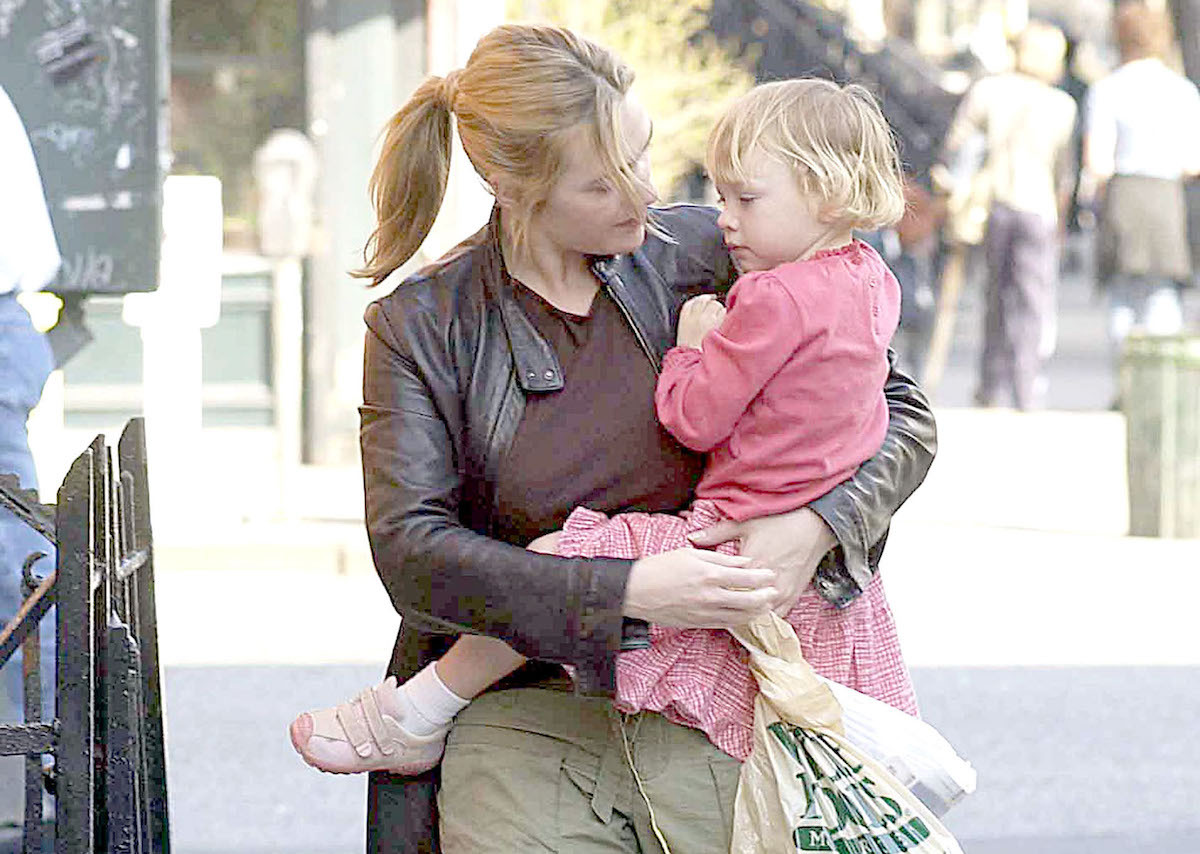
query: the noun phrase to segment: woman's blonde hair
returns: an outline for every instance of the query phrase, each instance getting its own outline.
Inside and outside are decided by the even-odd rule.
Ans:
[[[377,284],[414,255],[428,234],[445,194],[451,154],[451,118],[455,116],[462,146],[476,170],[495,194],[499,188],[505,197],[507,224],[517,252],[526,245],[530,220],[545,201],[561,169],[563,151],[571,131],[585,126],[609,179],[620,193],[636,205],[643,199],[622,134],[619,111],[635,75],[612,51],[558,27],[509,24],[497,27],[479,41],[463,69],[427,78],[386,126],[381,152],[369,185],[378,223],[364,250],[365,266],[352,274]]]
[[[709,176],[717,183],[743,183],[750,179],[745,162],[752,153],[761,152],[793,167],[804,192],[820,197],[827,218],[854,228],[872,229],[895,223],[902,217],[905,207],[901,167],[894,137],[873,96],[859,84],[840,86],[830,81],[816,78],[788,80],[761,84],[734,101],[710,133],[706,161]]]

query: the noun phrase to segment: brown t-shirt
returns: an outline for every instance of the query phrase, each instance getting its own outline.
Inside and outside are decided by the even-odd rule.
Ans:
[[[497,476],[496,493],[499,516],[497,538],[522,546],[543,533],[560,528],[573,508],[582,505],[608,514],[624,511],[676,512],[687,505],[702,469],[704,457],[681,446],[656,420],[654,410],[655,371],[619,308],[603,288],[598,291],[586,316],[575,315],[558,309],[524,285],[508,279],[522,310],[557,354],[564,379],[561,391],[528,394],[521,422]]]

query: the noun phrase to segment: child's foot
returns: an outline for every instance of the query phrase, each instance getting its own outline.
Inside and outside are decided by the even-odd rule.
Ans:
[[[345,774],[381,770],[404,775],[415,775],[434,767],[441,759],[452,714],[447,715],[441,725],[432,727],[424,716],[405,714],[406,703],[401,699],[395,677],[389,677],[382,684],[368,688],[352,700],[335,707],[301,714],[290,724],[289,731],[293,746],[309,765],[327,772]]]

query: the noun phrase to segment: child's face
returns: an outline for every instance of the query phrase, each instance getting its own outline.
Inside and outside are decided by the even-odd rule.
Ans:
[[[723,210],[717,221],[735,263],[741,273],[765,270],[803,258],[825,245],[834,228],[820,218],[820,200],[803,192],[793,168],[755,148],[744,162],[747,179],[744,183],[716,183]]]

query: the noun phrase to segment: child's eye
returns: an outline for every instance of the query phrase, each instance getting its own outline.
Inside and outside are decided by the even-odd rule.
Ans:
[[[756,200],[758,198],[755,196],[740,196],[738,201],[743,204],[748,204]]]

